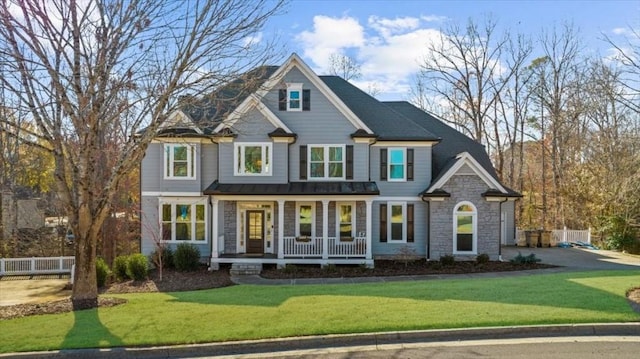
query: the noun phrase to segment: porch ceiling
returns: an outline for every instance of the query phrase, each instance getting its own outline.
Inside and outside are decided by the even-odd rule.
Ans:
[[[214,181],[203,193],[206,195],[379,195],[379,190],[375,182],[338,182],[334,181],[330,182],[291,182],[283,184],[224,184]]]

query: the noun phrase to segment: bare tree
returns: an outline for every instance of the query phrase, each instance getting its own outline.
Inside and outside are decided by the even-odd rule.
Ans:
[[[450,119],[456,127],[461,129],[479,143],[484,143],[487,121],[493,121],[494,106],[505,89],[512,74],[501,66],[501,58],[504,50],[508,43],[506,36],[496,37],[496,22],[488,17],[482,26],[470,19],[464,29],[454,23],[442,30],[439,40],[429,45],[427,54],[421,65],[421,72],[432,96],[443,99],[451,111],[450,115],[445,117]]]
[[[253,40],[268,18],[282,7],[282,1],[250,0],[0,0],[0,61],[5,67],[0,81],[15,104],[16,110],[25,110],[34,129],[28,136],[18,134],[18,128],[11,119],[2,119],[10,132],[33,145],[50,151],[54,155],[57,191],[66,209],[75,237],[76,270],[72,298],[75,308],[95,307],[97,303],[96,249],[102,224],[109,215],[114,196],[121,181],[138,164],[154,135],[177,105],[178,96],[208,91],[268,59],[274,47]],[[126,141],[107,150],[106,156],[111,159],[108,168],[103,162],[105,137],[112,131],[124,131]]]
[[[352,79],[356,79],[361,78],[360,65],[356,60],[351,57],[341,54],[335,53],[330,55],[329,60],[329,70],[331,74],[335,76],[339,76],[348,81]]]
[[[628,27],[627,35],[624,41],[620,42],[616,42],[607,35],[603,35],[605,41],[615,49],[615,58],[621,67],[620,80],[620,84],[626,89],[619,99],[627,106],[637,113],[640,113],[640,29],[631,27]]]

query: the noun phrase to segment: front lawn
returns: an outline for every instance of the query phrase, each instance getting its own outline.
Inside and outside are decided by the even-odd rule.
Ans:
[[[343,285],[283,286],[236,286],[217,289],[186,292],[112,295],[128,299],[128,303],[116,307],[62,314],[36,316],[0,321],[0,352],[7,352],[97,347],[177,344],[324,334],[469,327],[598,322],[623,322],[640,320],[640,315],[632,310],[625,297],[626,289],[640,285],[640,270],[546,274],[501,278],[485,278]]]

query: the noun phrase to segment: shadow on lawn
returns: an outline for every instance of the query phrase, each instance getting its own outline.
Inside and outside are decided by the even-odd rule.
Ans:
[[[545,306],[602,311],[602,302],[613,303],[617,301],[626,301],[626,297],[578,283],[574,280],[593,278],[603,276],[592,272],[573,272],[546,275],[541,279],[536,276],[525,276],[502,278],[482,278],[440,281],[434,280],[376,283],[372,284],[312,285],[286,286],[237,286],[221,289],[187,292],[178,292],[170,293],[174,301],[206,304],[239,306],[237,305],[276,307],[293,298],[312,296],[346,296],[400,298],[409,300],[491,302],[520,305]],[[639,276],[640,271],[616,271],[614,276]],[[623,309],[611,309],[612,313],[627,313],[627,309],[624,305],[618,307]],[[579,292],[579,297],[571,294]]]
[[[106,347],[123,346],[121,338],[112,334],[101,322],[99,318],[97,309],[84,310],[74,311],[74,324],[65,337],[60,348],[91,348]]]

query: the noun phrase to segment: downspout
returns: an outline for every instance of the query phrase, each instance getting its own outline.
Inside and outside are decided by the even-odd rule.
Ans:
[[[498,258],[501,263],[503,260],[501,251],[502,241],[502,204],[508,201],[508,199],[506,196],[504,200],[499,202],[499,217],[498,215],[499,223],[499,247],[498,245],[499,251],[499,256]],[[506,217],[505,220],[506,222]]]
[[[420,199],[427,204],[426,218],[427,222],[426,241],[426,260],[429,261],[430,259],[430,232],[431,228],[430,223],[430,203],[427,199],[426,201],[423,195]]]

